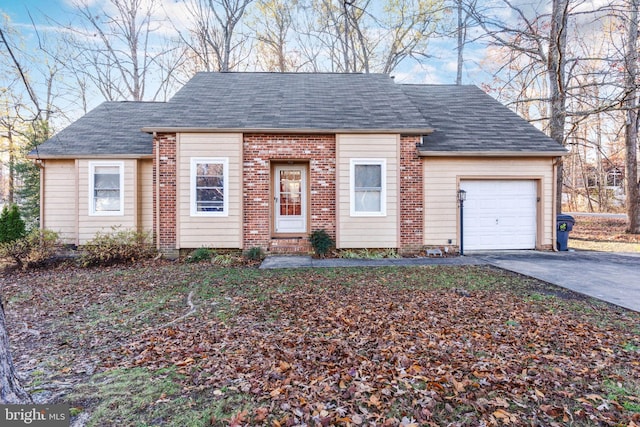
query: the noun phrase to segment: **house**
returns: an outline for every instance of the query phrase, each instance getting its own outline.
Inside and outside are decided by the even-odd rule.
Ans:
[[[396,248],[403,253],[415,253],[427,247],[458,247],[461,233],[457,191],[465,189],[464,216],[464,250],[520,249],[552,249],[555,241],[555,163],[567,150],[475,86],[397,84],[385,74],[279,73],[198,73],[169,102],[105,102],[38,147],[29,155],[41,165],[42,191],[41,226],[59,232],[67,243],[82,245],[99,231],[118,226],[152,231],[158,250],[175,257],[181,249],[205,247],[247,249],[258,246],[269,252],[304,252],[310,249],[307,237],[313,230],[324,229],[335,239],[337,248]]]

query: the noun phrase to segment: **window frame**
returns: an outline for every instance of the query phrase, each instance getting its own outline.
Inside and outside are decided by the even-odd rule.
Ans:
[[[350,216],[355,217],[383,217],[387,216],[386,208],[387,186],[387,176],[386,159],[358,159],[350,159]],[[380,192],[380,211],[356,211],[356,197],[355,176],[356,166],[380,166],[380,171],[381,177],[380,181],[381,185]]]
[[[88,165],[89,171],[89,211],[88,209],[89,216],[124,216],[125,209],[124,208],[124,177],[125,169],[123,161],[90,161]],[[95,183],[96,167],[117,167],[119,172],[119,210],[115,211],[106,211],[96,210],[95,195]]]
[[[193,157],[190,161],[190,216],[195,217],[228,217],[229,215],[229,159],[226,157]],[[202,212],[197,210],[197,164],[223,164],[223,184],[222,188],[223,194],[223,208],[222,212]]]

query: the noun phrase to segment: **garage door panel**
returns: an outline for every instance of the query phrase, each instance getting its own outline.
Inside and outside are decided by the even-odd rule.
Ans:
[[[460,187],[467,192],[467,197],[464,207],[464,242],[465,250],[533,249],[535,249],[537,229],[536,221],[537,197],[536,182],[532,180],[466,180],[461,182]]]

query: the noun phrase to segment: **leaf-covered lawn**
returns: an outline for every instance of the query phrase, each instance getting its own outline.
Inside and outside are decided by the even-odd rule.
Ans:
[[[3,278],[6,304],[19,368],[29,371],[33,392],[57,382],[71,385],[69,390],[56,398],[72,405],[74,415],[92,413],[92,425],[111,425],[404,425],[640,425],[640,315],[591,300],[551,286],[486,267],[429,267],[264,271],[251,268],[222,268],[205,265],[150,264],[145,266],[89,270],[64,269]],[[28,327],[41,334],[23,332]]]

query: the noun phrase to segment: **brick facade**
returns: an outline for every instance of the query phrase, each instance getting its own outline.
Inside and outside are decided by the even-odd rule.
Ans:
[[[336,239],[336,135],[292,135],[244,134],[243,139],[243,244],[245,249],[260,247],[266,250],[297,252],[307,252],[311,249],[305,236],[273,240],[272,225],[272,174],[274,165],[292,163],[306,165],[308,172],[308,230],[325,229],[332,238]],[[154,236],[158,248],[165,254],[175,254],[177,242],[177,202],[176,197],[177,171],[176,134],[164,134],[156,135],[154,142],[153,189]],[[402,136],[400,141],[400,252],[405,253],[416,253],[423,247],[423,191],[422,162],[416,151],[416,144],[420,142],[418,136]]]
[[[401,136],[400,163],[400,252],[407,254],[419,252],[423,245],[424,229],[424,200],[423,191],[424,187],[423,176],[423,164],[422,160],[418,155],[416,146],[420,141],[420,136]]]
[[[153,169],[154,191],[153,204],[154,226],[156,245],[161,252],[168,254],[174,254],[177,246],[177,220],[176,189],[177,179],[176,134],[158,134],[154,139],[154,164]],[[159,195],[155,194],[159,184]]]
[[[309,191],[308,206],[309,230],[324,229],[335,239],[336,234],[336,135],[291,135],[245,134],[243,140],[243,155],[244,159],[243,170],[244,181],[243,186],[243,202],[244,216],[243,223],[245,248],[260,247],[267,249],[278,244],[272,245],[271,222],[271,166],[281,163],[285,164],[290,161],[308,165],[308,180]],[[300,239],[299,246],[303,248],[309,248],[306,239]]]

